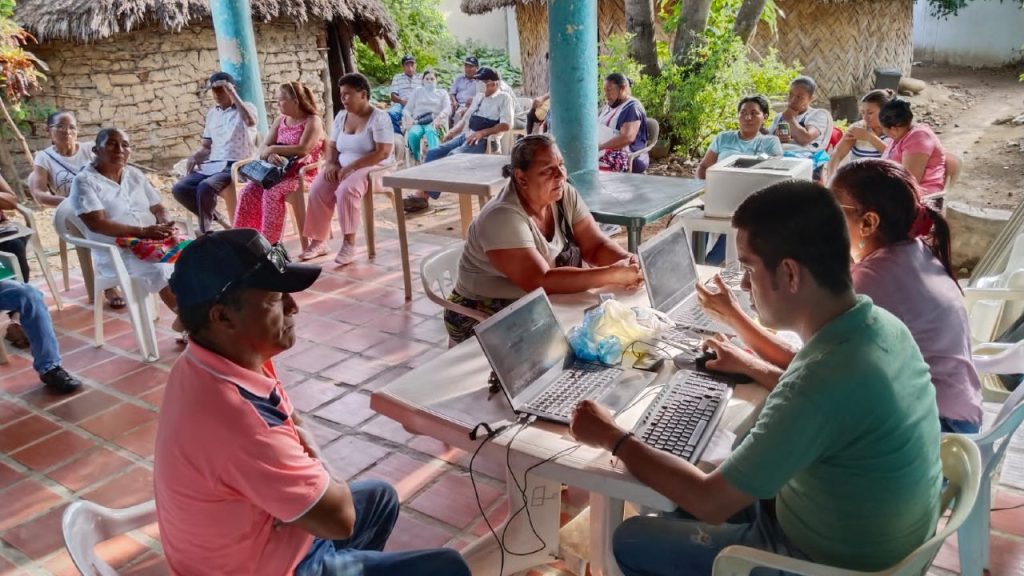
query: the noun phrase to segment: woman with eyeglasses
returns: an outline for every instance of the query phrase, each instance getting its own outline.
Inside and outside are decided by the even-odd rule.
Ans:
[[[940,213],[921,202],[920,189],[911,173],[903,166],[887,160],[870,159],[851,163],[840,168],[831,183],[831,189],[844,213],[850,239],[851,271],[855,292],[869,296],[874,303],[903,321],[910,331],[929,367],[935,388],[941,427],[944,432],[973,433],[979,430],[982,416],[980,381],[972,362],[969,328],[963,297],[952,270],[949,226]],[[698,284],[699,299],[706,310],[717,319],[732,326],[747,345],[766,361],[784,371],[793,357],[792,350],[742,312],[735,297],[720,283],[715,293]],[[722,362],[715,369],[747,373],[755,367],[742,365],[732,343],[717,341],[713,344]]]
[[[298,189],[300,176],[304,178],[307,190],[318,172],[312,168],[303,176],[299,175],[300,170],[305,166],[319,161],[323,146],[324,130],[312,92],[298,80],[280,84],[277,93],[277,102],[280,115],[271,127],[258,153],[261,160],[280,166],[287,164],[285,178],[265,190],[257,182],[248,182],[239,192],[233,227],[256,229],[272,243],[280,241],[286,213],[285,199]]]
[[[778,137],[766,133],[763,126],[770,114],[770,103],[764,96],[755,95],[742,98],[738,106],[738,130],[726,131],[716,135],[699,165],[696,174],[698,178],[704,179],[708,168],[720,161],[735,155],[750,155],[757,156],[762,154],[773,157],[783,156],[783,150]]]
[[[133,238],[152,240],[166,240],[175,235],[175,226],[161,200],[161,196],[139,169],[127,164],[132,150],[128,135],[116,128],[105,128],[98,133],[93,150],[96,159],[73,180],[68,201],[84,226],[82,231],[87,239],[114,245],[118,239]],[[176,300],[168,285],[168,280],[173,270],[172,264],[145,261],[122,246],[123,261],[128,274],[148,293],[158,293],[162,301],[172,310],[177,311]],[[97,277],[116,277],[113,261],[106,252],[93,250],[93,263]],[[111,288],[104,295],[113,306],[126,304],[116,288]]]
[[[52,145],[34,155],[33,171],[29,179],[30,190],[36,201],[45,206],[58,206],[69,194],[72,180],[93,160],[93,154],[89,146],[80,144],[78,140],[78,124],[73,112],[62,110],[47,116],[47,129]]]

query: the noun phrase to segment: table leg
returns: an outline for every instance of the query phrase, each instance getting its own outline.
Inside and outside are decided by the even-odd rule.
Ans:
[[[628,240],[627,249],[630,253],[636,254],[640,243],[641,233],[643,226],[642,224],[638,224],[630,223],[627,227]]]
[[[526,488],[526,509],[516,515],[511,522],[507,520],[494,528],[500,539],[504,533],[504,541],[509,551],[520,553],[536,550],[533,554],[522,556],[504,554],[504,570],[499,574],[502,552],[497,542],[489,532],[466,547],[462,554],[474,576],[507,576],[526,571],[531,568],[553,562],[558,559],[561,504],[561,483],[530,474]],[[507,497],[511,515],[523,506],[524,499],[516,487],[512,475],[507,474]],[[512,465],[516,478],[523,483],[523,473],[526,467],[513,453]],[[534,529],[543,541],[539,541],[534,533]]]
[[[615,531],[622,522],[624,509],[624,502],[601,494],[592,492],[590,496],[590,573],[595,576],[622,576],[612,551],[612,539]]]
[[[466,194],[459,194],[460,213],[462,229],[462,238],[467,239],[468,230],[473,218],[472,197]]]
[[[400,189],[396,188],[392,196],[395,210],[402,264],[405,299],[409,302],[412,298],[412,288],[410,264],[403,196]]]

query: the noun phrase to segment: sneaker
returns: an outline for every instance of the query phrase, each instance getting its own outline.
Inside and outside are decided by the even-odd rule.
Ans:
[[[40,380],[49,388],[53,391],[62,394],[72,393],[82,387],[82,383],[60,366],[56,366],[40,376]]]
[[[307,261],[327,255],[328,251],[327,243],[321,243],[314,247],[308,248],[299,255],[299,261]]]
[[[404,209],[405,213],[416,213],[424,211],[429,207],[429,203],[427,199],[416,196],[409,196],[403,199]]]
[[[356,255],[356,250],[355,245],[351,245],[343,242],[341,247],[334,261],[339,265],[344,266],[350,264],[355,261]]]

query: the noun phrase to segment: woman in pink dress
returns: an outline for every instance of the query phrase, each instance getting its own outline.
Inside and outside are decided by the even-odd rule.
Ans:
[[[299,171],[302,167],[319,161],[324,133],[322,123],[311,91],[299,81],[280,84],[277,94],[277,102],[281,114],[270,129],[259,153],[260,158],[273,164],[282,165],[290,158],[298,159],[290,164],[285,179],[266,190],[254,182],[249,182],[240,190],[233,226],[259,230],[272,243],[280,242],[286,213],[285,199],[299,187]],[[313,169],[304,175],[307,190],[318,170]]]

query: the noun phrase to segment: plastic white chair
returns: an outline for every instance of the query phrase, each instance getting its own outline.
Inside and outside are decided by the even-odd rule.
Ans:
[[[999,278],[981,284],[1004,284],[1003,287],[974,288],[970,287],[964,288],[965,305],[967,309],[973,347],[972,353],[975,365],[982,374],[981,378],[983,397],[988,401],[1005,402],[1010,393],[993,374],[1004,373],[997,370],[982,369],[981,364],[991,357],[1005,352],[1012,344],[995,343],[991,341],[1010,326],[1024,313],[1024,270],[1019,270],[1008,274],[1008,278],[1005,282]]]
[[[961,572],[962,576],[981,576],[989,563],[990,514],[992,499],[992,481],[1002,462],[1012,437],[1024,420],[1024,385],[1019,385],[1003,404],[996,418],[988,429],[977,434],[965,435],[977,444],[981,457],[982,471],[978,496],[972,511],[958,531]],[[1015,374],[1024,373],[1024,341],[1013,344],[989,344],[996,349],[991,356],[974,358],[977,370],[990,374]]]
[[[957,435],[942,437],[941,454],[943,475],[949,480],[941,495],[941,512],[949,509],[952,503],[952,512],[945,526],[902,561],[890,568],[876,572],[865,572],[835,568],[743,546],[729,546],[716,557],[713,569],[713,576],[748,576],[754,568],[763,567],[809,576],[919,576],[925,573],[944,541],[963,524],[975,503],[978,494],[981,464],[978,448],[970,439]]]
[[[25,221],[25,226],[19,225],[19,231],[12,235],[3,236],[3,240],[7,241],[19,238],[28,237],[28,251],[36,257],[49,289],[55,301],[58,310],[62,310],[63,304],[46,255],[37,232],[38,228],[33,210],[18,203],[15,208],[23,217]]]
[[[302,249],[305,250],[309,242],[303,235],[304,225],[306,217],[306,195],[305,177],[312,170],[319,169],[321,163],[317,162],[303,167],[298,171],[299,184],[295,191],[285,198],[285,203],[290,206],[294,226],[299,236]],[[240,170],[246,165],[252,162],[256,159],[252,158],[234,163],[232,167],[232,178],[233,186],[231,186],[230,197],[224,195],[227,189],[222,194],[230,212],[228,218],[234,225],[235,210],[237,203],[236,191],[241,190],[243,183],[239,177]]]
[[[117,572],[96,553],[95,548],[98,544],[120,535],[156,522],[157,518],[154,499],[126,509],[110,509],[88,501],[78,500],[69,505],[62,516],[62,530],[66,548],[76,568],[83,574],[105,576],[117,576]]]
[[[636,159],[643,154],[649,152],[657,145],[660,134],[660,126],[656,119],[648,117],[646,120],[646,124],[648,135],[648,141],[645,147],[629,154],[628,161],[629,172],[632,174],[633,164]]]
[[[89,247],[94,255],[99,251],[106,251],[110,256],[115,268],[115,278],[111,279],[97,274],[94,281],[94,331],[95,347],[101,347],[104,342],[103,314],[104,304],[103,291],[117,286],[122,290],[136,338],[139,344],[141,354],[146,362],[153,362],[159,360],[159,355],[155,327],[155,302],[151,302],[151,295],[146,293],[142,286],[128,275],[120,250],[117,246],[74,236],[69,233],[68,228],[69,223],[80,230],[86,229],[68,202],[63,202],[54,213],[54,227],[59,237],[70,245]]]
[[[460,242],[444,248],[424,258],[420,263],[421,281],[427,298],[446,309],[459,313],[479,321],[484,321],[488,316],[482,312],[452,302],[448,300],[457,281],[459,264],[464,248],[464,243]]]

